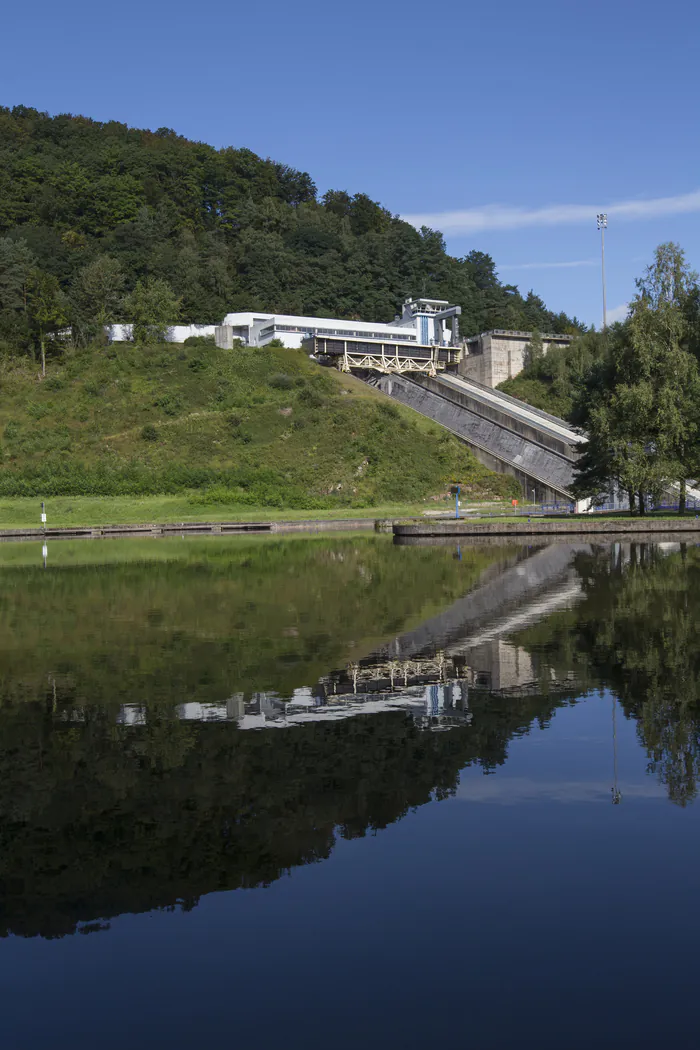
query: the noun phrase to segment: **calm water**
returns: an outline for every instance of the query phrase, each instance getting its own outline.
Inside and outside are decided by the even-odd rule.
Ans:
[[[61,1048],[357,1047],[594,1048],[695,1047],[700,845],[700,686],[700,547],[690,544],[395,546],[387,536],[50,543],[45,567],[40,545],[0,545],[0,1029],[6,1050]]]

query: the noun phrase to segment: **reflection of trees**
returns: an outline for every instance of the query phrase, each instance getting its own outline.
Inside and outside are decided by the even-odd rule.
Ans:
[[[313,682],[330,669],[365,654],[389,636],[439,611],[478,583],[483,571],[513,555],[513,549],[474,548],[456,568],[448,548],[412,550],[393,546],[389,539],[361,536],[291,540],[237,538],[236,542],[201,540],[141,545],[130,540],[100,550],[115,560],[99,565],[70,563],[44,571],[36,566],[4,566],[0,610],[0,700],[42,696],[49,675],[58,683],[59,703],[100,705],[159,700],[177,703],[189,700],[221,702],[235,691],[277,690],[283,693]],[[142,557],[137,559],[128,544],[135,543]],[[64,548],[54,557],[68,557]]]
[[[636,718],[640,739],[649,756],[649,767],[667,787],[671,800],[684,805],[696,798],[700,766],[700,642],[696,626],[700,612],[700,551],[694,548],[665,556],[653,544],[630,544],[603,548],[593,555],[579,555],[576,564],[584,586],[585,600],[567,613],[556,615],[522,635],[519,641],[537,652],[542,662],[561,673],[574,670],[585,686],[610,688],[619,698],[627,716]]]
[[[142,911],[157,907],[193,907],[202,893],[268,884],[292,867],[328,858],[338,835],[351,839],[400,819],[412,808],[452,793],[463,765],[477,762],[487,770],[505,761],[508,739],[552,715],[551,705],[539,698],[476,701],[471,726],[438,733],[422,731],[403,713],[363,716],[328,724],[312,723],[302,728],[244,732],[231,723],[185,723],[154,707],[145,726],[116,726],[106,710],[88,707],[84,723],[56,722],[51,695],[45,701],[0,706],[0,932],[26,935],[63,936],[84,922],[88,931],[100,928],[96,920],[129,911]]]

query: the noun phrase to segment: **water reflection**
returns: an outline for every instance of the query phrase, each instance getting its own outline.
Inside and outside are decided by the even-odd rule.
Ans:
[[[461,545],[459,561],[450,547],[400,549],[378,537],[295,542],[225,541],[57,548],[46,570],[24,562],[25,551],[2,552],[0,758],[0,927],[4,933],[53,937],[104,930],[114,915],[160,908],[191,909],[205,893],[269,884],[294,867],[328,859],[337,842],[388,827],[415,808],[456,794],[466,769],[491,773],[505,765],[511,742],[597,690],[611,690],[610,751],[613,802],[620,798],[613,718],[633,720],[653,776],[683,805],[696,798],[700,753],[697,616],[700,551],[685,545]]]

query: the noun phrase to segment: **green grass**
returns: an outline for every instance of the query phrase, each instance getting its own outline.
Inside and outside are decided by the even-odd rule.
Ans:
[[[378,519],[423,519],[427,512],[438,510],[447,517],[452,517],[454,504],[450,498],[437,502],[425,500],[413,503],[379,503],[372,507],[323,509],[288,509],[267,506],[245,507],[228,502],[206,504],[198,491],[173,496],[119,497],[54,497],[46,501],[48,527],[73,526],[93,526],[148,523],[161,524],[202,521],[265,521],[338,520],[346,518],[366,518],[368,523]],[[37,498],[20,497],[16,498],[0,498],[0,529],[40,527],[41,504]],[[527,512],[514,514],[502,503],[496,503],[476,514],[466,514],[463,505],[460,520],[476,523],[493,523],[497,521],[519,523],[528,522]],[[620,518],[629,519],[629,512],[607,512],[594,515],[549,514],[532,516],[533,520],[560,521]],[[661,511],[648,513],[645,517],[674,519],[679,516],[675,512]],[[685,517],[694,518],[697,512],[689,509]]]
[[[369,522],[379,518],[422,517],[427,510],[440,510],[447,514],[454,508],[451,498],[443,502],[379,503],[371,507],[358,508],[346,507],[331,509],[288,509],[267,506],[245,507],[229,502],[204,503],[199,492],[188,492],[173,496],[115,497],[54,497],[46,501],[48,527],[71,526],[94,526],[128,524],[223,521],[267,521],[332,520],[348,518],[367,518]],[[36,497],[0,498],[0,528],[40,527],[41,505]]]
[[[506,497],[516,483],[481,466],[464,444],[431,422],[357,380],[312,362],[304,352],[270,348],[224,351],[212,346],[185,347],[177,344],[147,347],[124,344],[70,351],[50,363],[44,382],[30,366],[7,360],[0,365],[0,497],[23,496],[45,499],[61,496],[182,497],[186,510],[170,508],[176,520],[233,516],[236,511],[257,517],[261,509],[328,511],[412,504],[443,494],[451,481],[459,481],[471,497]]]
[[[51,527],[74,525],[165,524],[176,522],[213,521],[229,521],[330,520],[351,517],[372,520],[379,517],[420,516],[427,504],[379,504],[374,508],[315,510],[282,509],[275,507],[244,507],[230,503],[192,504],[192,494],[185,493],[177,496],[122,497],[53,497],[46,502],[47,524]],[[0,528],[40,527],[41,504],[36,498],[2,498],[0,502]]]

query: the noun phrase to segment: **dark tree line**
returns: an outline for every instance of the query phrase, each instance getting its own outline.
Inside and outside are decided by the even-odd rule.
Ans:
[[[320,198],[310,176],[240,148],[215,149],[162,128],[154,132],[67,115],[51,116],[26,107],[0,108],[0,343],[19,351],[41,347],[47,335],[71,325],[78,341],[92,340],[105,323],[131,316],[138,305],[170,313],[169,322],[214,323],[231,310],[250,309],[390,321],[403,299],[414,294],[445,298],[462,306],[465,335],[495,327],[566,332],[581,326],[563,314],[552,314],[532,291],[524,298],[515,286],[500,284],[492,258],[477,250],[460,259],[447,254],[441,233],[425,228],[419,232],[362,193],[330,191]]]
[[[91,923],[83,933],[105,928],[98,920],[159,907],[191,909],[206,892],[266,886],[294,867],[328,859],[339,838],[357,838],[402,819],[411,809],[454,794],[461,768],[470,763],[488,771],[505,762],[509,739],[551,716],[555,705],[543,697],[518,699],[492,711],[485,696],[475,702],[473,725],[435,734],[421,729],[402,712],[360,716],[336,723],[312,723],[298,730],[242,731],[231,723],[189,723],[178,721],[166,707],[150,707],[147,726],[115,726],[110,710],[91,706],[81,722],[62,721],[49,691],[44,699],[1,706],[0,773],[0,935],[60,937],[75,932],[79,923]]]

